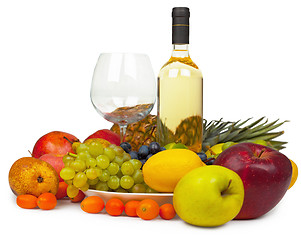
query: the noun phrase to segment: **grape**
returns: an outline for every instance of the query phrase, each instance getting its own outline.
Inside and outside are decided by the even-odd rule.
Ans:
[[[132,148],[130,144],[131,143],[126,142],[122,142],[120,145],[121,149],[122,147],[123,149],[126,153],[129,153],[130,152]]]
[[[146,187],[142,184],[135,184],[131,189],[130,191],[133,193],[145,193],[146,189]]]
[[[97,189],[95,190],[104,191],[108,191],[109,189],[109,188],[106,182],[98,182],[95,187]]]
[[[79,189],[73,185],[68,185],[67,190],[67,194],[69,198],[74,198],[76,195],[77,197],[77,195],[79,191]]]
[[[68,185],[72,185],[72,182],[74,181],[70,180],[64,180],[64,183],[65,181]]]
[[[101,176],[103,171],[100,167],[96,167],[93,169],[95,169],[97,173],[97,177]]]
[[[99,182],[99,178],[91,179],[88,178],[87,183],[90,185],[88,186],[95,185]]]
[[[87,181],[87,177],[85,173],[83,172],[78,172],[74,177],[73,181],[73,185],[78,188],[79,188],[83,187],[86,183]]]
[[[141,159],[145,159],[150,152],[149,153],[149,149],[148,146],[144,145],[143,145],[139,148],[138,153],[138,157],[139,161]]]
[[[123,175],[132,175],[134,172],[134,168],[131,162],[127,161],[128,162],[124,162],[121,167],[121,171]]]
[[[91,158],[91,156],[89,152],[87,151],[81,151],[83,152],[79,152],[77,155],[77,159],[82,160],[86,160],[90,158]]]
[[[86,160],[86,167],[88,168],[92,167],[92,168],[96,166],[97,163],[95,158],[90,158]]]
[[[144,182],[143,176],[141,168],[143,164],[142,160],[138,160],[137,158],[133,159],[129,153],[125,152],[123,148],[114,144],[112,144],[105,148],[99,141],[92,141],[87,144],[79,143],[75,145],[77,154],[68,153],[62,158],[65,166],[61,171],[60,175],[68,185],[67,192],[68,196],[72,198],[76,196],[79,190],[86,191],[90,188],[102,191],[129,192],[154,192],[154,190],[150,189]]]
[[[110,166],[106,169],[109,171],[110,175],[116,175],[118,173],[119,169],[120,168],[118,164],[114,162],[112,162],[108,165]]]
[[[130,176],[126,175],[122,177],[121,176],[120,182],[120,186],[125,189],[130,189],[134,184],[134,179]]]
[[[213,165],[213,164],[215,160],[215,158],[209,158],[203,162],[207,165]]]
[[[87,178],[93,180],[93,179],[97,179],[98,175],[97,170],[94,168],[90,168],[86,170],[86,174]]]
[[[104,153],[103,145],[100,142],[96,141],[92,141],[89,146],[89,153],[94,157],[96,157]]]
[[[132,159],[138,159],[138,152],[134,151],[133,151],[129,152],[129,153]]]
[[[116,177],[117,175],[120,179],[123,175],[121,171],[121,168],[119,168],[119,170],[116,175]]]
[[[159,152],[160,150],[161,152],[161,148],[159,143],[155,142],[151,142],[149,145],[149,149],[151,154],[155,154]]]
[[[60,172],[60,175],[63,180],[70,180],[74,178],[75,174],[75,170],[69,167],[67,167],[63,168]]]
[[[123,156],[124,152],[125,151],[121,148],[123,147],[117,146],[116,146],[112,149],[114,149],[116,156]]]
[[[106,170],[103,170],[101,175],[98,177],[100,181],[105,182],[107,182],[109,180],[110,176],[110,175],[109,171],[105,169]]]
[[[89,189],[89,185],[87,181],[84,186],[80,187],[80,190],[84,192],[88,190]]]
[[[105,148],[104,151],[104,155],[108,157],[110,161],[113,161],[115,157],[116,154],[115,153],[114,149],[113,149],[109,147],[107,148]]]
[[[114,162],[118,164],[120,167],[122,165],[124,161],[123,158],[124,157],[116,156],[113,161]]]
[[[108,187],[114,190],[115,189],[117,189],[120,185],[120,179],[116,176],[110,176],[109,180],[107,182]]]
[[[124,152],[123,155],[123,161],[127,161],[131,159],[131,158],[130,154]]]
[[[136,170],[141,169],[142,165],[142,164],[139,160],[135,159],[132,159],[128,161],[131,162],[132,166],[133,164],[134,170]]]
[[[81,144],[78,140],[77,142],[73,142],[72,146],[72,150],[75,152],[77,152],[77,147]]]
[[[114,191],[118,192],[127,193],[129,192],[121,187],[120,187]]]
[[[77,154],[81,152],[85,152],[89,150],[89,148],[86,144],[82,143],[81,143],[77,146],[76,150]]]
[[[105,169],[109,166],[110,162],[110,158],[109,160],[108,156],[104,155],[100,155],[96,158],[97,166],[98,166],[102,169]]]
[[[200,152],[196,154],[199,156],[202,161],[206,161],[207,160],[207,156],[204,152]]]
[[[140,170],[135,170],[134,174],[133,172],[132,178],[134,179],[135,184],[139,183],[143,183],[144,180],[142,171]]]
[[[70,163],[70,167],[72,168],[77,172],[82,172],[86,169],[86,165],[85,161],[81,160],[76,160]]]
[[[68,163],[74,161],[74,158],[71,156],[67,154],[65,155],[64,155],[62,159],[64,164],[66,165]]]

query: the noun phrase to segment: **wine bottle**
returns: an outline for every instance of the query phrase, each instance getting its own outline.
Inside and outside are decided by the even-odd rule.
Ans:
[[[162,147],[169,143],[173,142],[185,144],[188,148],[196,152],[200,152],[202,148],[203,120],[203,76],[197,65],[191,60],[188,49],[189,43],[189,21],[190,13],[189,8],[183,7],[175,7],[172,12],[172,40],[173,48],[171,57],[167,63],[161,69],[158,78],[158,110],[157,139]]]

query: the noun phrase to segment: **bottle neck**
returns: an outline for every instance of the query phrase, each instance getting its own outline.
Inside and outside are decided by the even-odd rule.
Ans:
[[[189,49],[188,51],[189,44],[173,44],[172,58],[173,57],[178,58],[182,58],[189,57]]]

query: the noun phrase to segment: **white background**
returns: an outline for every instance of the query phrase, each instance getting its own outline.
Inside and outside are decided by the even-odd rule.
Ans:
[[[161,66],[169,59],[171,51],[171,9],[175,6],[190,6],[191,15],[190,54],[204,74],[204,117],[209,120],[222,118],[233,121],[251,117],[258,118],[265,115],[270,120],[291,121],[278,128],[286,133],[278,139],[288,141],[287,148],[281,151],[301,166],[299,142],[300,130],[300,115],[301,43],[300,26],[301,22],[300,1],[287,0],[277,1],[260,0],[246,1],[239,0],[175,1],[154,0],[70,1],[12,0],[0,2],[0,49],[1,147],[1,214],[2,218],[1,235],[8,234],[16,238],[29,239],[33,238],[64,239],[103,238],[105,233],[112,239],[161,239],[174,236],[219,239],[244,239],[284,237],[300,226],[298,215],[300,214],[300,180],[287,193],[281,202],[269,213],[259,219],[247,221],[232,221],[218,228],[203,228],[191,226],[178,219],[167,221],[159,219],[148,221],[126,217],[111,217],[104,213],[95,215],[87,214],[82,211],[79,204],[72,204],[67,201],[60,201],[54,210],[49,211],[20,209],[15,203],[15,197],[10,190],[7,179],[9,170],[14,161],[21,157],[28,156],[38,138],[47,133],[54,130],[64,131],[73,134],[82,140],[97,130],[110,127],[111,124],[102,119],[93,108],[89,98],[89,89],[94,67],[99,54],[103,52],[140,52],[149,54],[156,76]]]

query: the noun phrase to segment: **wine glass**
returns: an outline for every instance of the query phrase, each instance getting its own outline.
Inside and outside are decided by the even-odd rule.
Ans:
[[[141,120],[149,114],[153,107],[156,99],[156,79],[148,56],[144,54],[128,53],[102,53],[99,57],[94,71],[90,94],[91,101],[96,111],[108,121],[118,124],[120,128],[120,137],[122,143],[124,140],[124,136],[126,131],[127,125]]]

